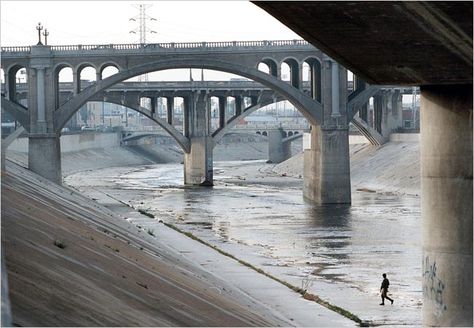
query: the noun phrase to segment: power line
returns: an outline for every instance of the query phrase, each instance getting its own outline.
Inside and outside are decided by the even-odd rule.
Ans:
[[[129,32],[135,34],[139,33],[139,40],[140,44],[146,44],[146,34],[148,33],[152,34],[156,34],[157,32],[147,27],[146,24],[147,20],[152,21],[156,21],[156,19],[147,15],[146,13],[146,9],[151,7],[151,4],[135,4],[131,5],[139,10],[139,14],[129,19],[129,21],[135,21],[133,22],[139,21],[139,27]],[[148,80],[148,74],[143,74],[138,77],[139,82],[145,81],[146,83]]]
[[[129,32],[137,35],[137,32],[139,32],[139,38],[140,36],[139,42],[142,44],[146,43],[146,35],[147,33],[152,34],[156,34],[157,32],[147,27],[146,24],[147,20],[152,21],[157,21],[156,19],[146,14],[146,9],[152,6],[151,4],[137,4],[131,5],[139,10],[139,14],[129,19],[131,21],[139,21],[139,27]]]

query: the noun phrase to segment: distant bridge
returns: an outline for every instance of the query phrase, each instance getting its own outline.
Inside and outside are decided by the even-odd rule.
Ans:
[[[366,105],[369,98],[380,92],[380,87],[367,85],[356,76],[348,92],[347,70],[304,40],[3,47],[1,66],[6,77],[2,105],[29,132],[29,163],[30,169],[51,180],[61,182],[60,131],[71,117],[88,101],[99,100],[117,103],[148,116],[174,137],[185,153],[185,184],[212,185],[212,148],[220,138],[241,119],[259,108],[275,101],[275,96],[290,101],[312,126],[312,149],[316,161],[311,166],[317,178],[307,180],[304,188],[306,197],[322,203],[350,203],[350,176],[348,147],[348,126],[358,111],[361,110],[361,120],[367,122]],[[225,95],[219,95],[219,127],[212,132],[209,111],[209,89],[186,86],[192,91],[184,99],[183,133],[172,125],[174,96],[164,94],[169,110],[165,119],[156,113],[156,95],[144,92],[145,85],[129,86],[135,90],[111,90],[123,81],[150,72],[180,68],[210,69],[235,74],[262,84],[267,90],[247,90],[235,98],[235,110],[231,117],[227,116]],[[399,98],[400,91],[384,95],[379,110],[375,111],[374,130],[367,126],[364,131],[380,135],[387,119],[383,119]],[[27,72],[27,108],[19,104],[19,86],[15,76],[22,68]],[[72,69],[72,91],[62,92],[59,75],[64,68]],[[96,81],[90,84],[81,80],[81,74],[87,66],[96,72]],[[337,158],[338,165],[323,165],[322,170],[313,165]],[[140,105],[141,98],[150,96],[151,108],[145,108]],[[114,66],[116,73],[104,78],[104,70]],[[307,87],[303,78],[303,68],[308,67]],[[285,65],[290,73],[287,80],[282,72]],[[382,104],[392,104],[384,110]]]

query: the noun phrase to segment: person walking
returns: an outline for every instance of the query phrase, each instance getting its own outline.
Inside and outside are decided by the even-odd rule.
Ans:
[[[384,273],[382,274],[383,278],[383,279],[380,290],[381,292],[382,303],[379,305],[384,305],[384,300],[387,299],[391,301],[391,304],[393,304],[394,300],[388,297],[387,294],[389,285],[389,281],[386,277],[386,274]]]

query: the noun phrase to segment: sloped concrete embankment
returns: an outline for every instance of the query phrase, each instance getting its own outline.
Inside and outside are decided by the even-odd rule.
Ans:
[[[391,141],[379,147],[368,144],[350,144],[350,151],[351,179],[351,186],[353,190],[371,191],[380,192],[389,192],[399,194],[420,195],[420,147],[418,135],[393,135]],[[303,170],[303,153],[300,153],[286,161],[275,166],[272,170],[277,174],[295,177],[301,177]]]
[[[14,325],[23,326],[253,326],[272,326],[285,324],[250,299],[239,295],[234,287],[203,270],[181,255],[165,247],[155,247],[152,235],[142,231],[103,207],[65,188],[52,184],[25,170],[9,165],[9,173],[2,174],[2,248],[5,254],[10,290],[10,298]]]

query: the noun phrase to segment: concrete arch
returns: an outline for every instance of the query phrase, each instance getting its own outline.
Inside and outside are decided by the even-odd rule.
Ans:
[[[312,125],[320,125],[322,114],[322,105],[302,93],[285,82],[279,80],[275,77],[262,72],[252,67],[251,68],[235,63],[216,60],[211,60],[203,58],[189,57],[190,58],[172,59],[165,59],[133,67],[122,71],[103,80],[99,81],[85,89],[76,96],[62,106],[55,114],[54,121],[55,130],[59,132],[72,115],[85,103],[92,97],[107,88],[113,85],[129,78],[150,72],[176,68],[197,68],[218,70],[243,76],[260,83],[279,93],[291,102],[308,120]]]
[[[261,108],[273,103],[273,99],[269,99],[269,100],[258,103],[245,109],[240,115],[232,117],[223,128],[220,128],[215,131],[212,135],[214,146],[221,140],[223,136],[229,132],[240,120],[251,114]]]
[[[371,97],[372,97],[381,90],[381,87],[376,85],[370,85],[353,97],[349,97],[349,100],[347,104],[347,115],[348,123],[351,122],[355,115],[360,109],[364,105],[368,103]]]
[[[259,64],[262,63],[266,65],[269,69],[269,74],[276,77],[278,76],[278,66],[277,62],[274,59],[267,57],[265,58],[264,58],[258,63],[256,68],[258,69]]]
[[[169,124],[165,119],[159,118],[155,113],[155,115],[149,110],[139,105],[130,103],[124,102],[120,99],[118,99],[107,97],[106,103],[107,102],[123,106],[136,111],[146,116],[152,120],[165,130],[165,131],[169,133],[171,137],[175,140],[185,153],[190,153],[190,143],[188,138],[187,138],[173,126]]]
[[[5,83],[6,87],[6,92],[8,96],[9,100],[16,102],[17,98],[16,93],[16,86],[17,82],[16,79],[16,75],[21,69],[25,69],[27,78],[28,81],[29,77],[29,67],[18,64],[16,64],[11,66],[7,69],[3,69],[6,75],[6,79]]]
[[[74,77],[74,67],[73,67],[68,63],[58,63],[58,64],[54,66],[52,70],[53,74],[53,88],[55,103],[55,108],[58,108],[60,105],[60,87],[59,75],[62,70],[66,68],[70,68],[72,72],[72,73]]]
[[[293,57],[287,57],[281,61],[280,65],[284,64],[285,63],[289,66],[290,70],[290,84],[294,87],[298,89],[300,88],[300,79],[301,81],[300,74],[300,66],[301,66],[298,61],[298,60]]]
[[[320,59],[316,57],[310,56],[305,58],[303,62],[309,65],[310,73],[309,71],[310,93],[312,98],[320,102],[321,100],[321,73],[322,63]]]
[[[3,97],[1,99],[1,105],[2,109],[6,111],[12,115],[28,132],[29,130],[29,114],[27,108],[23,107],[23,106],[12,101],[8,100]]]
[[[318,65],[322,65],[322,61],[319,57],[315,56],[308,56],[304,58],[302,62],[307,62],[308,64],[313,62],[316,61],[320,64]]]
[[[68,67],[72,69],[74,73],[75,66],[74,68],[74,66],[67,62],[59,62],[52,67],[52,70],[55,74],[64,68]]]
[[[90,62],[82,62],[74,67],[74,71],[79,75],[83,69],[87,67],[91,67],[95,69],[97,73],[97,71],[98,69],[96,65]]]
[[[110,67],[115,67],[119,72],[123,70],[120,65],[112,61],[110,61],[108,62],[102,63],[98,68],[98,72],[102,77],[102,73],[105,68]]]

